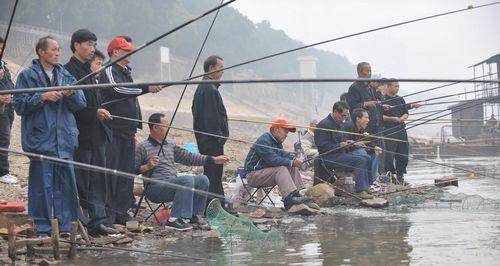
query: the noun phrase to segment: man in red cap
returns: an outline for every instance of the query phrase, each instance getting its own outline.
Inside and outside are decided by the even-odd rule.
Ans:
[[[284,151],[282,143],[285,141],[289,132],[296,132],[296,128],[289,124],[283,119],[277,119],[272,125],[269,131],[260,136],[250,150],[245,161],[245,170],[247,174],[248,185],[255,187],[270,186],[278,185],[279,190],[284,202],[285,209],[289,209],[292,205],[308,201],[309,199],[300,195],[298,191],[304,187],[299,171],[299,167],[303,164],[302,158],[296,158],[295,154]]]
[[[142,124],[126,120],[118,119],[114,119],[109,122],[112,132],[112,141],[107,144],[106,151],[107,167],[125,172],[134,173],[135,155],[135,134],[138,128],[142,128]],[[142,120],[141,110],[137,98],[137,96],[150,92],[155,94],[161,90],[158,86],[132,87],[127,87],[118,86],[111,88],[102,90],[102,97],[104,103],[118,99],[125,98],[124,100],[106,105],[106,109],[113,115],[121,116],[138,120]],[[124,178],[117,176],[111,176],[107,178],[108,182],[108,198],[107,207],[110,213],[107,225],[111,225],[115,223],[124,224],[132,218],[126,213],[129,208],[134,202],[133,189],[134,181],[130,179]],[[130,65],[131,56],[127,56],[113,65],[103,70],[100,76],[99,83],[106,84],[104,83],[116,84],[128,82],[133,82]],[[127,53],[135,49],[135,47],[123,37],[116,37],[110,41],[107,51],[111,61],[115,60]]]

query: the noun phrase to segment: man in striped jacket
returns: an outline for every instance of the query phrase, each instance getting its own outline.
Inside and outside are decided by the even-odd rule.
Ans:
[[[112,141],[107,144],[106,151],[106,163],[109,168],[131,173],[134,171],[135,135],[137,128],[142,128],[141,123],[120,119],[116,119],[109,122],[112,133]],[[159,86],[133,87],[125,87],[117,85],[116,87],[102,90],[102,100],[105,107],[111,114],[134,119],[141,119],[141,112],[137,98],[137,96],[150,92],[155,93],[160,91]],[[109,220],[105,224],[109,226],[115,223],[119,224],[123,224],[132,219],[128,214],[127,211],[135,201],[133,194],[133,180],[111,175],[107,178],[108,198],[107,207]],[[100,75],[99,84],[117,84],[127,82],[133,82],[129,65],[132,57],[128,56],[118,62],[114,65],[107,68]],[[124,38],[118,37],[111,40],[107,49],[111,61],[115,60],[124,54],[134,49],[134,46]],[[105,103],[124,98],[124,100],[113,102],[107,105]]]
[[[159,113],[155,113],[150,116],[149,121],[150,135],[148,139],[138,144],[136,148],[135,161],[136,173],[145,174],[151,174],[151,178],[162,181],[164,183],[152,182],[144,182],[147,187],[145,193],[147,198],[151,201],[156,203],[173,202],[171,218],[166,222],[166,227],[176,230],[183,231],[192,229],[191,224],[197,226],[202,229],[208,226],[206,222],[201,218],[205,210],[207,195],[191,190],[194,188],[195,190],[207,192],[209,188],[209,180],[207,176],[203,175],[190,175],[178,176],[174,163],[180,163],[186,165],[199,166],[203,165],[222,164],[227,163],[230,159],[225,155],[220,155],[215,157],[196,153],[192,153],[178,146],[172,140],[166,140],[161,148],[161,144],[165,136],[168,124],[167,117],[163,114]],[[173,188],[171,184],[183,186],[183,188]],[[188,224],[185,220],[189,220]]]

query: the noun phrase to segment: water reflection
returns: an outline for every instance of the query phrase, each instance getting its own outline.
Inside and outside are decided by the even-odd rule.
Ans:
[[[392,208],[384,210],[335,208],[328,210],[329,214],[312,217],[294,217],[289,224],[280,229],[284,231],[286,246],[274,247],[267,246],[260,243],[230,243],[218,238],[185,237],[179,240],[167,239],[156,241],[145,241],[140,244],[143,249],[160,252],[167,250],[184,254],[212,259],[211,265],[274,265],[278,264],[303,265],[436,265],[450,264],[457,265],[496,265],[500,259],[500,213],[497,208],[433,208],[432,207]],[[464,193],[468,195],[476,195],[500,201],[499,180],[480,177],[476,179],[466,179],[467,173],[413,160],[409,166],[407,180],[421,184],[432,184],[434,178],[453,175],[463,179],[459,183],[459,187],[446,189],[451,194]],[[136,254],[100,253],[100,255],[81,255],[79,265],[157,265],[161,264],[186,265],[193,265],[192,261]],[[466,168],[472,168],[494,174],[500,165],[500,158],[453,158],[439,161]],[[444,202],[439,206],[445,206],[449,203]],[[204,265],[208,262],[197,262]]]

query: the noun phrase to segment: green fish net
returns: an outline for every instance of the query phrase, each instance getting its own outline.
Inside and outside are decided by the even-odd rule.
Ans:
[[[284,245],[284,238],[282,233],[276,229],[272,229],[268,232],[264,232],[257,228],[251,220],[245,217],[237,217],[228,213],[223,209],[219,200],[214,198],[209,204],[206,211],[207,217],[211,226],[216,229],[225,240],[231,242],[243,242],[247,243],[255,240],[260,245]]]

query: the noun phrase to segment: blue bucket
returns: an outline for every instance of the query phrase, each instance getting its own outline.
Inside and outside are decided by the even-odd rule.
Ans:
[[[190,152],[193,153],[198,153],[198,149],[196,144],[194,143],[188,143],[184,144],[184,149],[185,149]]]

